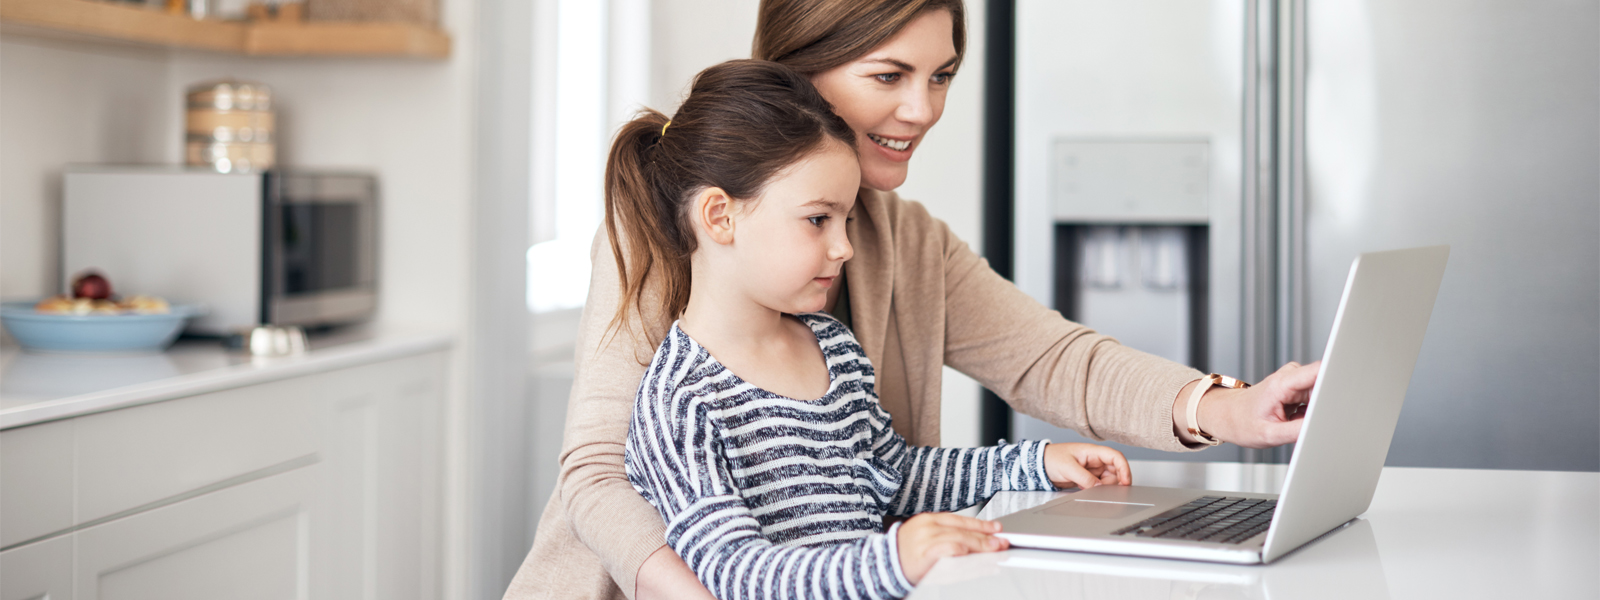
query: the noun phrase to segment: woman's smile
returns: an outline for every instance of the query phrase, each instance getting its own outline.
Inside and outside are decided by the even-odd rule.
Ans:
[[[899,162],[908,161],[912,155],[917,136],[909,137],[893,137],[870,133],[864,135],[871,140],[879,151],[888,159]]]

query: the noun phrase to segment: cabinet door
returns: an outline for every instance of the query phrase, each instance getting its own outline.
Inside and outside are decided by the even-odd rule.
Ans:
[[[76,594],[78,600],[209,600],[223,598],[238,600],[307,598],[311,569],[322,568],[310,557],[310,522],[320,465],[312,465],[164,506],[77,532]]]
[[[320,389],[327,410],[320,445],[324,457],[322,483],[325,502],[313,521],[319,555],[333,564],[313,580],[313,597],[401,600],[441,596],[439,575],[441,461],[439,446],[444,380],[445,354],[435,353],[331,372]]]
[[[74,440],[75,419],[53,422],[0,431],[0,547],[9,547],[69,528],[74,524],[73,503],[75,465]]]
[[[12,549],[0,554],[0,600],[72,600],[73,536],[65,535]]]

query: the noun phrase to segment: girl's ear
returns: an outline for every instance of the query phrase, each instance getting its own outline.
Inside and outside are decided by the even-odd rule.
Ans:
[[[697,194],[694,203],[694,215],[697,227],[706,233],[710,240],[718,244],[725,245],[732,244],[734,240],[735,218],[734,220],[735,207],[733,199],[720,187],[707,187]]]

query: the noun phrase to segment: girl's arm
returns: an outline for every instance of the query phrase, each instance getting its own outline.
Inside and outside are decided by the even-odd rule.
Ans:
[[[898,524],[885,533],[832,543],[800,547],[774,545],[762,535],[761,526],[732,484],[733,480],[719,448],[719,436],[705,404],[694,397],[640,399],[628,436],[626,463],[629,477],[637,491],[656,505],[666,523],[666,539],[712,593],[724,600],[739,598],[895,598],[907,594],[912,587],[901,567],[896,540]]]
[[[876,408],[873,421],[874,437],[874,455],[902,475],[901,486],[884,509],[887,515],[908,516],[926,512],[949,512],[975,505],[999,491],[1048,491],[1057,489],[1051,479],[1046,458],[1048,443],[1031,441],[980,448],[953,448],[908,446],[903,438],[890,427],[887,414]]]

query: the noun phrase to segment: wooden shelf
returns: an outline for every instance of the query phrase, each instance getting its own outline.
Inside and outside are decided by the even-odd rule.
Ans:
[[[354,56],[447,59],[452,49],[449,36],[435,29],[407,23],[332,22],[247,22],[194,19],[130,5],[90,0],[0,0],[0,23],[6,24],[8,32],[26,33],[232,53],[253,56]]]

